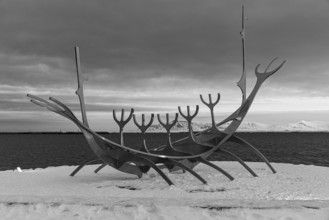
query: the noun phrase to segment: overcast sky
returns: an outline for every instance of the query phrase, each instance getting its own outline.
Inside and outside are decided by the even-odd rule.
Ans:
[[[137,114],[155,112],[175,112],[178,105],[202,105],[198,95],[221,92],[221,103],[216,107],[217,119],[221,119],[238,107],[241,102],[241,91],[236,85],[242,72],[241,37],[241,10],[242,0],[103,0],[96,1],[78,0],[58,0],[54,1],[36,0],[22,1],[16,0],[0,1],[0,122],[2,131],[56,130],[77,130],[74,126],[52,113],[30,103],[25,93],[31,93],[43,97],[54,96],[65,103],[78,113],[78,100],[75,94],[76,86],[76,73],[74,59],[74,46],[80,46],[82,71],[88,80],[85,84],[85,93],[90,124],[96,129],[107,130],[114,127],[111,115],[112,109],[130,108],[135,107]],[[283,68],[266,82],[260,91],[246,120],[270,124],[286,123],[301,120],[329,120],[329,0],[246,0],[246,12],[248,19],[246,25],[247,75],[248,93],[255,83],[254,68],[259,62],[263,70],[272,58],[279,57],[274,66],[279,64],[283,60],[288,60]],[[206,108],[202,107],[202,112],[207,112]]]

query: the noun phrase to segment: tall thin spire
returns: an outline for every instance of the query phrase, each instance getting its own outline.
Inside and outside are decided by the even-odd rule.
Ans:
[[[78,88],[76,92],[77,96],[78,94],[80,105],[81,111],[83,124],[88,127],[89,127],[86,113],[86,109],[84,99],[83,87],[83,83],[85,79],[82,74],[81,72],[80,59],[79,47],[75,47],[75,52],[76,68],[77,72]]]
[[[246,72],[245,63],[246,58],[245,51],[245,20],[244,7],[245,7],[243,3],[242,8],[242,29],[240,33],[242,41],[242,74],[240,79],[237,84],[240,89],[241,89],[242,95],[242,101],[243,103],[246,99]]]

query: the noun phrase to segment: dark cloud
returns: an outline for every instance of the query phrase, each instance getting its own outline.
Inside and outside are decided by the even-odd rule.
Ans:
[[[226,75],[223,79],[235,76],[229,73],[232,66],[241,64],[240,53],[240,1],[186,1],[98,1],[97,3],[88,1],[56,1],[56,2],[36,0],[32,2],[19,2],[13,1],[1,1],[1,52],[28,57],[26,62],[33,63],[39,63],[35,58],[32,62],[30,56],[38,58],[40,63],[46,64],[52,72],[59,70],[69,72],[69,65],[73,65],[65,60],[73,61],[73,46],[77,45],[81,46],[81,55],[85,72],[97,80],[97,76],[103,80],[103,76],[109,74],[117,75],[121,82],[133,81],[137,73],[139,78],[157,77],[164,75],[178,75],[193,78],[204,79],[204,75],[211,77],[216,74]],[[275,56],[279,56],[293,62],[297,60],[309,61],[310,63],[321,62],[318,58],[328,56],[327,48],[319,43],[325,41],[329,35],[326,27],[328,19],[326,3],[319,1],[315,3],[307,1],[268,1],[247,1],[246,7],[248,16],[247,29],[247,47],[249,68],[253,69],[257,62],[264,62]],[[55,82],[64,77],[59,75],[58,80],[51,76],[49,80]]]

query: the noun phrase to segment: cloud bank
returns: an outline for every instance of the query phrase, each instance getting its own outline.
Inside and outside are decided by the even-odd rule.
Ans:
[[[77,100],[74,94],[76,84],[73,46],[80,46],[83,73],[89,79],[86,85],[86,97],[91,111],[103,111],[131,106],[141,111],[174,110],[177,105],[198,105],[198,94],[222,92],[222,105],[239,104],[242,95],[236,85],[241,73],[241,1],[189,0],[165,0],[154,1],[148,0],[126,1],[45,1],[41,0],[23,1],[0,1],[0,96],[0,108],[4,111],[38,111],[35,107],[30,105],[25,97],[26,92],[48,96],[52,95],[66,102],[78,110]],[[328,63],[329,51],[328,39],[329,1],[285,0],[272,1],[248,0],[246,4],[246,12],[248,19],[246,24],[248,88],[250,92],[254,79],[254,68],[260,62],[263,68],[275,56],[288,60],[284,67],[266,84],[257,100],[262,103],[271,100],[279,100],[283,103],[291,98],[321,100],[328,98],[329,67]],[[280,111],[289,110],[282,105],[274,105]]]

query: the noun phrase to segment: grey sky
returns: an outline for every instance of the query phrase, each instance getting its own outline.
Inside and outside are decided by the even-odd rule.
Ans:
[[[0,121],[9,120],[9,115],[18,112],[32,112],[44,111],[29,103],[25,96],[27,92],[46,97],[52,95],[65,102],[77,111],[78,107],[74,92],[76,84],[73,46],[80,46],[83,73],[89,80],[86,84],[86,97],[89,110],[95,112],[109,112],[114,108],[126,108],[133,107],[141,111],[171,111],[178,105],[192,105],[199,104],[198,93],[222,93],[222,107],[223,112],[229,111],[240,103],[241,95],[236,85],[241,73],[241,0],[158,0],[112,1],[62,0],[53,1],[37,0],[23,1],[13,0],[0,2],[0,112]],[[249,92],[254,80],[254,67],[260,62],[264,68],[273,57],[279,57],[279,61],[287,60],[285,66],[265,84],[256,100],[254,111],[294,111],[304,107],[308,111],[329,109],[329,42],[329,2],[325,0],[247,0],[246,9],[247,19],[247,63]]]

